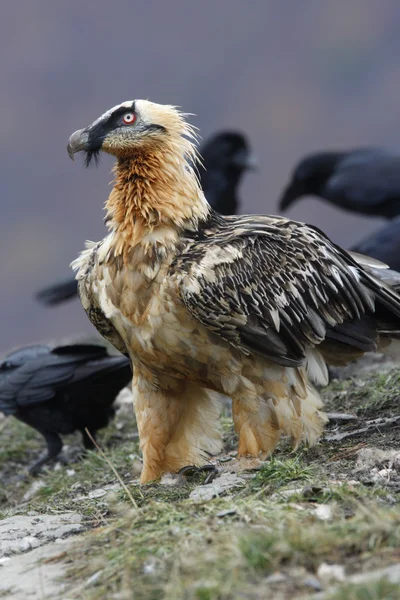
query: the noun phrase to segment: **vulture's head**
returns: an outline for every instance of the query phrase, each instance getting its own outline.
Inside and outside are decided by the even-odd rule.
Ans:
[[[68,142],[68,155],[73,159],[75,152],[86,152],[86,166],[91,163],[92,159],[97,160],[101,150],[120,159],[124,159],[135,156],[146,151],[150,152],[158,148],[166,148],[174,141],[182,140],[182,136],[193,137],[193,128],[185,122],[184,115],[173,106],[156,104],[145,100],[130,100],[112,108],[99,117],[90,125],[73,133]]]

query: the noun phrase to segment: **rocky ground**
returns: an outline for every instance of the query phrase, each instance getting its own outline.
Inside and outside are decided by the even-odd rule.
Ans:
[[[237,462],[234,456],[236,441],[228,414],[223,419],[226,449],[217,462],[218,474],[212,482],[204,483],[205,473],[166,477],[158,484],[140,487],[136,476],[140,470],[137,434],[130,404],[123,401],[114,422],[98,439],[103,453],[93,452],[78,460],[79,436],[68,438],[65,454],[69,464],[57,463],[38,478],[20,477],[43,449],[43,439],[33,431],[11,418],[0,422],[0,599],[51,599],[220,600],[250,600],[306,598],[364,600],[399,599],[400,590],[400,369],[388,361],[369,359],[334,374],[335,378],[323,394],[331,420],[319,445],[292,453],[284,439],[272,461]]]

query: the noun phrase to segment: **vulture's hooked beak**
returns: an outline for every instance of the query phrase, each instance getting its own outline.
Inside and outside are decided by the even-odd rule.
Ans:
[[[89,133],[85,129],[81,129],[74,132],[71,136],[68,141],[67,150],[70,158],[74,161],[74,154],[80,151],[88,150]]]

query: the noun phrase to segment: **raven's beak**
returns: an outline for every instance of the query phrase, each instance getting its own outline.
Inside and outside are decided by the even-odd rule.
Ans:
[[[247,169],[250,170],[258,170],[260,166],[258,157],[256,155],[252,154],[247,157],[247,161],[245,163]]]
[[[69,155],[72,160],[74,160],[74,154],[80,151],[88,150],[87,146],[88,144],[89,134],[86,129],[81,129],[74,132],[71,136],[68,141],[67,150]]]
[[[292,183],[287,186],[284,190],[280,198],[279,203],[279,209],[283,211],[287,209],[300,195],[302,195],[297,186]]]
[[[236,167],[245,170],[258,170],[259,166],[259,162],[257,157],[253,154],[248,153],[248,152],[243,150],[238,153],[235,157],[233,162]]]

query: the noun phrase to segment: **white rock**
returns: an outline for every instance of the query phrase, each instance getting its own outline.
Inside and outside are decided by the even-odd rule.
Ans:
[[[0,557],[10,556],[14,554],[19,554],[26,551],[35,546],[41,546],[60,538],[63,538],[75,533],[81,532],[84,528],[82,524],[82,515],[72,512],[55,515],[25,516],[15,516],[4,519],[0,522]]]
[[[319,519],[324,520],[330,520],[332,517],[332,508],[330,505],[326,504],[319,504],[315,509],[315,514]]]
[[[122,389],[119,393],[116,398],[115,403],[118,407],[124,404],[129,404],[133,406],[133,397],[132,392],[130,388],[127,387]]]
[[[227,472],[228,473],[223,473],[217,477],[209,484],[197,486],[190,494],[190,498],[196,502],[200,502],[209,501],[225,493],[230,489],[240,487],[242,487],[246,482],[236,474]]]
[[[343,565],[322,563],[318,568],[317,573],[318,578],[322,580],[326,583],[334,582],[336,581],[343,582],[345,579],[345,569]]]
[[[181,479],[178,475],[170,473],[166,473],[162,475],[160,482],[161,485],[170,486],[175,486],[181,483]]]
[[[108,493],[107,492],[105,489],[101,488],[93,490],[90,493],[89,491],[88,498],[91,499],[96,499],[104,496]]]
[[[89,586],[98,581],[100,577],[103,572],[103,570],[100,570],[96,572],[90,577],[87,579],[85,587],[88,586]]]
[[[39,540],[36,537],[32,536],[25,536],[20,542],[19,548],[21,552],[25,552],[32,549],[39,547],[41,545]]]
[[[5,600],[53,600],[58,599],[66,600],[71,597],[64,593],[65,589],[65,572],[69,565],[62,560],[63,554],[75,543],[75,539],[59,540],[55,543],[50,543],[19,555],[0,559],[0,597]]]

